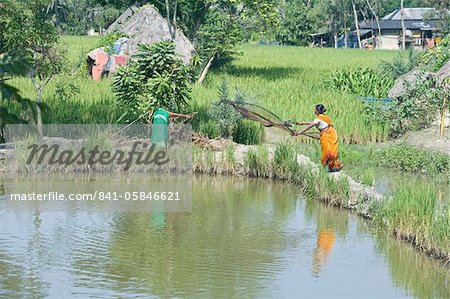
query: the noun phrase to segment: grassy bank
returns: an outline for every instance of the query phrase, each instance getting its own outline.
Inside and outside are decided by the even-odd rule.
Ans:
[[[387,127],[369,122],[364,115],[363,104],[357,99],[332,90],[321,82],[323,77],[334,69],[375,66],[381,59],[390,59],[396,54],[392,51],[367,51],[336,49],[244,45],[240,47],[242,55],[228,67],[210,72],[204,85],[194,85],[192,109],[202,112],[206,111],[212,102],[218,98],[218,86],[225,79],[231,88],[238,87],[255,99],[259,103],[286,119],[299,120],[309,120],[313,118],[313,109],[316,103],[324,103],[328,108],[330,116],[336,123],[344,141],[349,142],[365,143],[373,141],[383,141],[387,139]],[[115,123],[122,114],[116,106],[116,99],[111,88],[112,79],[108,78],[100,82],[93,82],[85,75],[79,76],[86,53],[98,43],[99,37],[73,37],[63,36],[60,41],[67,50],[67,64],[71,71],[52,80],[43,93],[43,100],[50,108],[44,116],[44,123]],[[23,78],[14,78],[11,83],[21,90],[22,95],[31,98],[35,97],[34,89],[29,79]]]
[[[296,185],[310,198],[319,199],[328,204],[340,207],[349,207],[348,203],[351,197],[349,183],[344,179],[336,180],[320,167],[317,171],[299,164],[296,159],[297,155],[303,153],[295,145],[288,143],[278,143],[272,155],[270,155],[266,146],[248,147],[244,153],[235,153],[233,146],[228,146],[226,150],[219,154],[209,150],[195,149],[193,155],[196,172],[234,174],[239,173],[244,175],[274,179],[281,179]],[[437,198],[435,186],[422,180],[409,178],[409,184],[399,184],[383,201],[371,201],[369,211],[371,223],[381,231],[403,240],[409,242],[423,251],[445,261],[450,261],[450,213],[446,199]],[[357,205],[357,211],[363,214],[362,205]],[[358,202],[361,203],[362,198],[358,198]]]

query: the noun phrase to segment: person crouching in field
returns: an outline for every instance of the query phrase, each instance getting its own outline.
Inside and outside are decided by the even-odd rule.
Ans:
[[[323,167],[328,166],[330,172],[338,172],[343,168],[343,164],[338,160],[338,135],[336,130],[334,127],[332,122],[329,117],[325,115],[326,109],[323,104],[318,104],[315,108],[315,114],[318,116],[311,122],[297,122],[296,125],[308,125],[305,129],[296,132],[296,135],[305,135],[313,138],[320,139],[322,151],[322,163]],[[315,126],[320,132],[320,137],[312,135],[308,135],[306,132]]]
[[[177,117],[184,118],[188,119],[192,117],[192,114],[188,115],[181,114],[175,113],[173,108],[170,109],[170,112],[163,108],[157,108],[153,113],[152,120],[153,126],[151,136],[151,142],[158,145],[163,147],[167,147],[168,143],[169,135],[169,125],[171,117]]]

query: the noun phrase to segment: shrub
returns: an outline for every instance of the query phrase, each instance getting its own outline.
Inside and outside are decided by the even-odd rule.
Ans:
[[[233,107],[224,101],[230,101],[231,99],[229,92],[227,82],[223,81],[220,87],[219,92],[219,99],[212,104],[208,112],[208,116],[213,119],[217,122],[220,129],[220,133],[222,137],[227,138],[231,137],[237,126],[241,116]]]
[[[54,98],[55,96],[56,100],[67,101],[73,99],[74,96],[80,92],[80,88],[79,84],[76,79],[72,76],[66,75],[60,75],[56,80],[56,85],[54,93]]]
[[[382,61],[379,66],[382,74],[388,74],[394,78],[397,78],[404,74],[405,74],[412,70],[416,67],[418,63],[418,59],[419,55],[418,52],[411,48],[407,51],[399,51],[393,60],[387,61]]]
[[[298,2],[292,2],[286,4],[285,8],[284,15],[281,20],[281,24],[280,28],[276,34],[276,39],[282,43],[282,44],[287,45],[306,46],[308,43],[308,38],[310,33],[312,33],[312,21],[309,14],[309,11],[305,4]]]
[[[439,70],[446,63],[450,60],[450,37],[448,34],[441,42],[438,46],[433,49],[429,49],[428,51],[422,53],[419,58],[419,64],[434,72]]]
[[[412,131],[422,129],[428,127],[436,118],[441,108],[442,100],[446,94],[445,88],[438,88],[434,78],[420,83],[405,83],[406,87],[402,96],[396,99],[393,99],[391,103],[385,103],[382,101],[372,101],[365,104],[366,115],[368,115],[368,122],[374,122],[382,124],[390,124],[389,134],[394,138],[408,131]]]
[[[130,61],[129,65],[120,69],[114,79],[113,89],[125,111],[124,117],[129,121],[133,121],[142,116],[150,110],[159,107],[170,107],[174,106],[180,109],[187,107],[191,97],[190,71],[176,54],[174,42],[161,42],[150,45],[144,44],[139,46],[139,54],[135,55],[135,60]]]
[[[424,128],[431,124],[435,119],[441,107],[442,100],[445,92],[444,88],[435,88],[436,84],[434,80],[428,80],[419,84],[415,83],[409,84],[401,98],[395,100],[390,109],[389,116],[389,120],[391,124],[391,133],[395,136],[403,133],[409,130],[416,130]]]

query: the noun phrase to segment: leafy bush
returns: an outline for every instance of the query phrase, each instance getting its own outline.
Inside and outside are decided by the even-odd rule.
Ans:
[[[80,88],[79,84],[76,79],[72,76],[64,75],[60,76],[56,79],[56,85],[54,93],[54,97],[58,100],[65,101],[71,100],[74,96],[80,92]]]
[[[450,36],[447,35],[441,42],[438,46],[433,49],[430,49],[425,52],[423,52],[419,58],[419,64],[425,67],[431,71],[438,71],[446,62],[450,60]]]
[[[233,133],[233,141],[241,144],[252,145],[256,145],[261,144],[264,140],[264,127],[260,124],[256,122],[244,119],[240,119]]]
[[[380,98],[386,97],[389,91],[393,86],[395,81],[391,76],[380,73],[370,68],[357,68],[355,69],[345,69],[332,71],[331,74],[323,78],[324,83],[327,87],[335,89],[342,92],[345,92],[360,96]]]
[[[407,51],[399,51],[395,58],[390,61],[382,61],[380,64],[380,69],[381,73],[390,75],[391,77],[396,78],[400,77],[402,75],[407,73],[412,70],[417,66],[418,62],[419,52],[415,51],[415,50],[411,48]]]
[[[420,130],[429,126],[436,118],[441,108],[442,100],[446,94],[446,89],[438,87],[434,78],[420,83],[405,83],[405,91],[401,97],[393,99],[391,103],[386,103],[382,101],[372,101],[365,104],[365,108],[368,122],[374,121],[381,124],[390,124],[389,134],[394,138],[408,131]]]
[[[230,101],[231,99],[229,92],[227,82],[223,81],[220,87],[219,92],[219,100],[213,103],[210,108],[208,112],[208,116],[215,120],[218,124],[220,128],[220,133],[222,137],[227,138],[231,137],[237,126],[241,116],[233,107],[225,102],[223,101]]]
[[[276,35],[277,40],[281,42],[282,44],[287,45],[306,46],[308,43],[308,35],[312,32],[312,28],[313,22],[309,16],[308,9],[304,3],[300,2],[291,2],[286,4],[284,15],[281,20],[281,25]]]
[[[389,114],[389,121],[391,124],[391,134],[395,136],[410,130],[418,130],[426,127],[432,123],[436,118],[436,116],[440,109],[445,90],[442,88],[435,88],[436,84],[434,80],[428,80],[420,84],[409,84],[401,98],[395,100],[390,109]]]
[[[139,46],[139,52],[131,62],[126,67],[120,68],[118,72],[114,78],[113,89],[117,97],[125,112],[124,116],[128,122],[133,121],[141,117],[150,110],[159,107],[164,107],[168,108],[174,106],[180,110],[187,106],[191,98],[191,93],[190,72],[175,52],[175,45],[171,42],[161,42],[150,45],[144,44]]]
[[[375,160],[378,165],[391,168],[395,168],[410,172],[421,172],[430,175],[436,175],[450,171],[450,160],[447,154],[417,148],[405,143],[397,143],[379,151],[374,154]]]

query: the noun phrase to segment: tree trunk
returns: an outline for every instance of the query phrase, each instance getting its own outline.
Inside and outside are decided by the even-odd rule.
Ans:
[[[172,35],[172,39],[174,42],[176,38],[177,26],[177,16],[178,4],[178,0],[175,0],[173,14],[173,22],[172,20],[173,27],[172,31],[173,37]]]
[[[367,2],[368,6],[372,13],[375,18],[377,25],[378,29],[379,44],[380,48],[382,45],[381,32],[381,28],[378,16],[375,12],[372,6],[371,5],[369,0],[367,0]],[[376,46],[378,49],[378,44],[376,41]]]
[[[358,41],[358,45],[360,49],[362,49],[362,45],[360,33],[358,19],[357,11],[356,8],[355,3],[356,2],[352,1],[352,5],[355,21],[356,32]]]
[[[208,72],[210,68],[215,57],[215,53],[214,53],[209,60],[207,64],[203,70],[197,82],[198,84],[202,84],[205,79]]]
[[[345,17],[345,13],[344,16],[344,20],[343,18],[344,28],[344,48],[347,49],[348,47],[348,39],[347,26]]]
[[[338,34],[336,30],[334,33],[334,46],[337,50],[338,46]]]
[[[402,49],[405,49],[406,47],[406,32],[404,20],[404,0],[401,0],[401,16],[402,34]]]
[[[41,105],[40,107],[41,99],[42,90],[39,86],[37,89],[36,99],[37,105],[36,109],[37,115],[37,128],[40,136],[43,136],[43,131],[42,116]]]
[[[170,7],[169,0],[165,0],[166,16],[167,23],[170,36],[172,41],[175,41],[175,34],[172,22],[171,23],[170,11]]]

